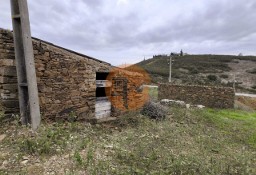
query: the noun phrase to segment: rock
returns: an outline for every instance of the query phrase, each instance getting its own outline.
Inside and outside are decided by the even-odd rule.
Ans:
[[[6,160],[1,164],[4,166],[8,164],[8,161]]]
[[[163,105],[171,106],[175,106],[186,107],[186,103],[183,101],[176,100],[178,101],[174,100],[166,99],[162,99],[160,103]]]
[[[1,59],[0,61],[0,65],[7,66],[13,66],[14,64],[14,60],[10,59]]]
[[[23,156],[22,159],[21,164],[25,165],[26,164],[28,163],[29,159],[29,157],[25,156]]]
[[[221,82],[221,84],[227,85],[229,82],[228,80],[222,79]]]
[[[24,160],[28,160],[30,159],[26,156],[23,156],[22,159]]]
[[[28,163],[29,160],[24,160],[20,163],[24,165]]]
[[[202,109],[206,107],[202,105],[197,105],[197,108]]]
[[[7,135],[3,134],[1,135],[0,136],[0,142],[1,142],[7,137],[5,136]]]
[[[168,106],[173,106],[184,107],[188,109],[192,107],[195,108],[202,109],[206,107],[202,105],[193,105],[187,104],[183,101],[176,100],[162,99],[160,103],[163,105]]]

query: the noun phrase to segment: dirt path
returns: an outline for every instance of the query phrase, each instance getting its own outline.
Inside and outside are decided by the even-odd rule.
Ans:
[[[234,94],[237,96],[241,96],[248,97],[256,98],[256,94],[249,94],[239,93]]]
[[[250,88],[255,85],[256,85],[256,74],[248,73],[247,71],[252,69],[255,68],[256,68],[256,62],[244,60],[234,60],[233,62],[229,63],[229,67],[233,69],[229,72],[226,73],[230,76],[229,81],[233,82],[232,81],[234,80],[234,76],[237,82],[242,82],[241,86],[245,87],[246,88]]]

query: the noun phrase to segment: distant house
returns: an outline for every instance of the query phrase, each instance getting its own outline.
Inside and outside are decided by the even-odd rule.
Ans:
[[[153,55],[153,58],[157,58],[169,56],[166,54],[160,54],[158,55]]]
[[[171,56],[183,56],[188,54],[186,53],[184,53],[182,49],[180,52],[180,53],[175,52],[171,52]]]
[[[180,53],[175,52],[171,52],[171,56],[180,56]]]

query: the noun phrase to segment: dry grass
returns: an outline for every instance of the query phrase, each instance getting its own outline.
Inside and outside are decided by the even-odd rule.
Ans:
[[[38,132],[34,133],[27,128],[21,126],[15,121],[8,123],[2,124],[0,128],[0,134],[6,133],[7,137],[0,145],[0,174],[48,174],[46,173],[58,174],[166,174],[256,174],[256,114],[242,111],[226,110],[186,110],[177,108],[173,108],[170,115],[164,120],[160,121],[156,121],[142,116],[136,112],[127,114],[115,122],[99,125],[91,125],[87,123],[44,123],[41,127]]]
[[[247,108],[252,110],[256,110],[256,98],[251,97],[237,96],[236,99],[237,103],[238,101],[238,106],[243,106],[247,107]]]

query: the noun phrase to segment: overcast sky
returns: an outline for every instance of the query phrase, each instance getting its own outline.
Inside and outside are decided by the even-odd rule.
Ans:
[[[156,54],[168,54],[171,52],[179,52],[182,48],[185,53],[194,54],[233,54],[256,55],[256,0],[39,0],[28,0],[30,16],[32,36],[48,41],[60,46],[80,52],[85,54],[108,62],[114,65],[126,63],[135,63],[141,61],[144,57],[148,58]],[[12,29],[9,0],[0,0],[0,28]]]

